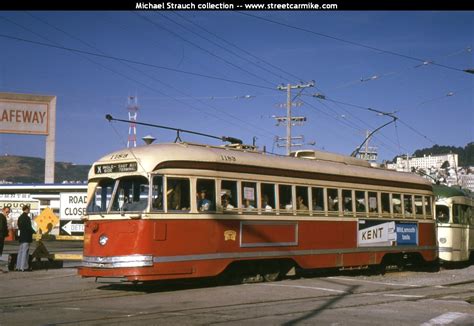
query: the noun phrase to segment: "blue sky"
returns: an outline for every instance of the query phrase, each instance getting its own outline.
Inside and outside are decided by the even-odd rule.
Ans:
[[[0,91],[54,95],[58,96],[56,160],[88,165],[103,155],[126,146],[128,125],[120,123],[109,124],[104,117],[107,112],[118,118],[127,119],[127,96],[137,95],[140,108],[137,120],[218,135],[238,137],[250,144],[256,135],[258,145],[282,154],[285,150],[274,145],[275,136],[284,136],[285,128],[276,126],[272,116],[286,114],[279,104],[286,102],[286,93],[275,90],[281,84],[315,81],[317,87],[305,89],[300,99],[304,104],[294,109],[294,114],[307,117],[306,125],[293,128],[293,136],[305,135],[305,143],[317,142],[304,147],[348,154],[364,140],[365,130],[376,128],[391,119],[356,107],[314,98],[311,94],[322,93],[329,99],[388,112],[396,111],[400,121],[384,128],[371,143],[379,148],[379,161],[436,144],[462,146],[474,140],[474,75],[415,61],[260,20],[234,12],[215,11],[147,12],[56,12],[36,11],[32,12],[0,12],[0,28],[1,34],[109,55],[145,63],[249,84],[234,83],[111,60],[0,38]],[[435,12],[427,11],[405,12],[311,12],[269,11],[246,13],[349,41],[430,61],[458,69],[474,68],[473,52],[468,50],[474,43],[474,12]],[[0,153],[44,157],[44,137],[0,134]],[[176,135],[172,132],[138,126],[138,139],[151,133],[160,142],[173,141]],[[215,140],[182,134],[183,140],[218,144]]]

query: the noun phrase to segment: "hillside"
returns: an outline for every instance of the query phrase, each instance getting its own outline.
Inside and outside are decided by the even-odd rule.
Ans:
[[[469,142],[465,147],[445,146],[435,145],[429,148],[420,149],[414,152],[413,156],[418,157],[422,157],[425,155],[435,155],[451,153],[458,154],[459,166],[465,167],[470,166],[474,166],[474,142]]]
[[[4,181],[16,183],[44,183],[44,171],[45,161],[41,158],[16,156],[0,156],[0,181],[4,180]],[[87,181],[87,177],[90,166],[88,165],[76,165],[71,163],[59,162],[55,162],[55,183],[61,183],[64,181]]]

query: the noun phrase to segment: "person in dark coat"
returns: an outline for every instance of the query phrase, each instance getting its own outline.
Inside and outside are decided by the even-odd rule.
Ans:
[[[6,207],[3,207],[1,212],[0,215],[0,257],[2,256],[3,252],[5,238],[8,237],[9,232],[8,230],[8,226],[7,219],[10,212],[10,207],[4,206]]]
[[[17,223],[19,231],[19,240],[20,244],[17,259],[16,270],[21,271],[27,271],[29,268],[28,264],[29,258],[29,251],[30,245],[32,241],[33,236],[36,232],[32,227],[31,220],[29,216],[30,208],[27,204],[22,208],[23,212],[18,219]]]

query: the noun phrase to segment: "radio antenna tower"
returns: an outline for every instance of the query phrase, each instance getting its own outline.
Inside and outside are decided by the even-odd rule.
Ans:
[[[127,108],[129,120],[129,131],[128,135],[127,148],[134,147],[136,147],[136,125],[138,110],[139,110],[138,101],[136,96],[129,96],[128,99],[128,103]]]

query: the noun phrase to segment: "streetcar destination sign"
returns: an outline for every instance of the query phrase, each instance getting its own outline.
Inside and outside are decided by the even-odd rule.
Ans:
[[[137,162],[127,162],[125,163],[120,163],[104,164],[96,165],[95,168],[95,174],[119,173],[129,172],[133,172],[137,171]]]

